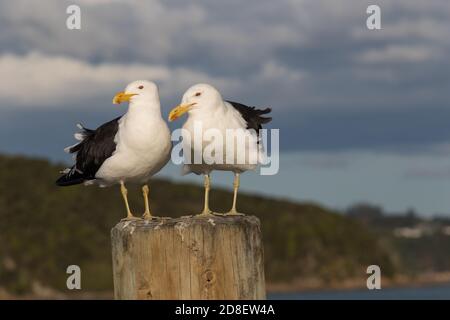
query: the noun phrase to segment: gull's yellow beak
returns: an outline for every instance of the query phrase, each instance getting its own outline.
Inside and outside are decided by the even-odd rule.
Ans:
[[[128,93],[128,94],[124,92],[119,92],[114,96],[113,101],[112,99],[113,104],[119,104],[123,102],[129,102],[131,98],[132,97],[138,94]]]
[[[169,115],[169,121],[173,121],[180,117],[185,113],[192,109],[192,105],[193,106],[197,103],[193,102],[195,103],[185,104],[181,104],[176,107],[172,109]]]

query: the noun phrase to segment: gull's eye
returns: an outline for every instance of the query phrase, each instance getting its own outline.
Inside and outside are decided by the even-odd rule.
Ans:
[[[201,95],[201,92],[197,92],[195,95],[196,97],[197,95],[197,97]]]
[[[145,87],[142,85],[141,85],[137,88],[142,89]]]

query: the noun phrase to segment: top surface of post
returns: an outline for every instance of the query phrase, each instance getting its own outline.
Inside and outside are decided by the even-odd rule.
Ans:
[[[248,215],[225,216],[215,215],[211,215],[210,217],[198,216],[184,216],[177,218],[163,217],[159,217],[147,220],[142,219],[136,220],[124,220],[117,223],[114,229],[128,229],[130,228],[136,230],[136,228],[143,229],[157,229],[175,226],[179,228],[184,225],[184,227],[195,224],[205,224],[213,227],[217,225],[231,225],[248,224],[260,226],[260,222],[257,217]]]

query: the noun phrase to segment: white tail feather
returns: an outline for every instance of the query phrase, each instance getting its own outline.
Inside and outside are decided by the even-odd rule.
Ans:
[[[70,149],[71,149],[79,144],[80,143],[75,143],[77,144],[74,144],[65,148],[64,147],[64,152],[69,153],[70,153]]]
[[[85,134],[80,132],[78,132],[74,134],[75,139],[79,141],[83,141],[85,137]]]

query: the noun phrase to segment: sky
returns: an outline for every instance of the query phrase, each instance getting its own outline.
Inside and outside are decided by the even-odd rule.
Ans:
[[[72,161],[61,149],[73,143],[72,134],[78,121],[92,128],[125,112],[127,107],[111,105],[113,95],[135,79],[154,80],[159,86],[164,117],[178,103],[184,91],[194,83],[205,82],[215,85],[225,98],[260,107],[272,106],[273,120],[269,127],[280,129],[281,162],[279,175],[269,177],[248,172],[240,183],[244,191],[302,201],[313,201],[333,208],[344,209],[357,202],[367,202],[379,205],[390,211],[403,211],[412,208],[424,215],[450,214],[450,125],[450,99],[450,2],[446,0],[387,0],[371,1],[349,0],[257,0],[237,1],[114,0],[42,1],[20,0],[14,1],[0,0],[0,152],[44,157],[56,161]],[[68,30],[66,7],[75,3],[81,7],[81,30]],[[381,9],[381,30],[367,30],[367,6],[377,3]],[[201,181],[200,177],[179,175],[180,168],[170,164],[161,174],[177,181]],[[213,175],[215,185],[230,188],[232,184],[231,174]]]

